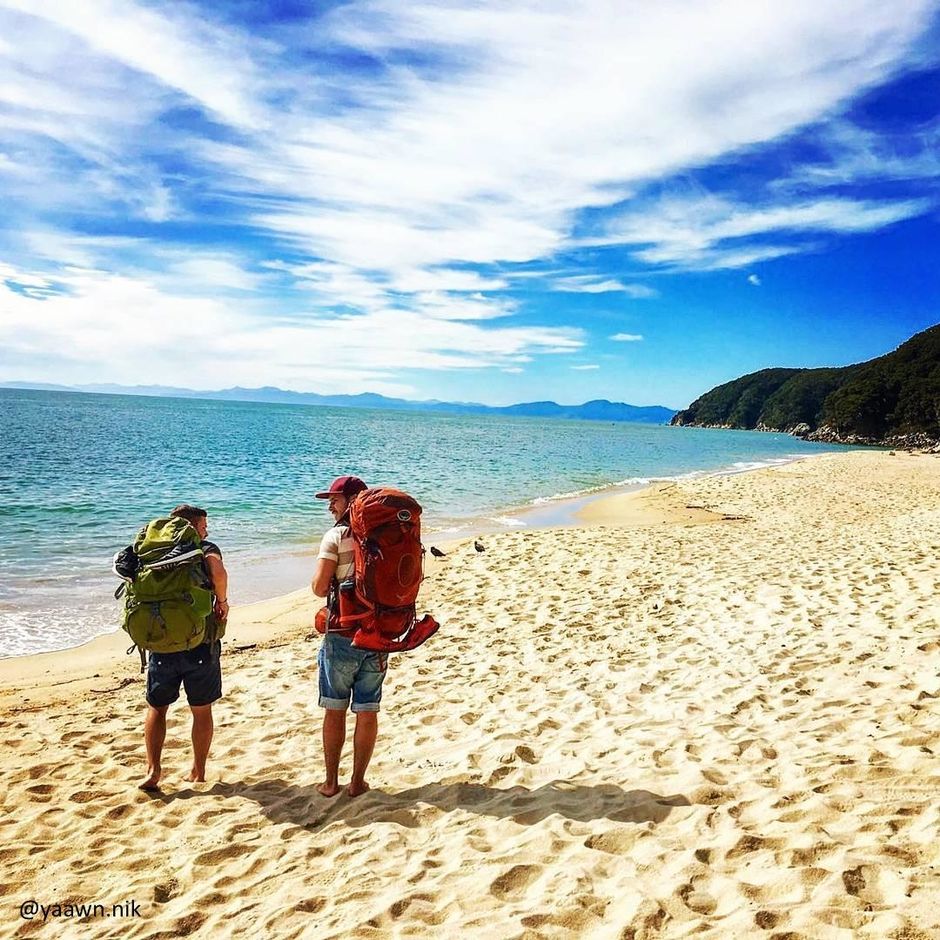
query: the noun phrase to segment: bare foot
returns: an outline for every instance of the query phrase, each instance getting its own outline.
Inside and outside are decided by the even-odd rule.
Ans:
[[[184,779],[188,782],[206,782],[205,774],[204,772],[200,773],[194,767]]]
[[[317,791],[322,795],[326,797],[332,797],[338,794],[341,789],[338,783],[333,783],[325,782],[317,786]]]
[[[161,776],[161,767],[148,768],[148,777],[138,785],[138,788],[145,791],[155,791],[159,790],[159,783]]]
[[[370,786],[366,781],[356,782],[352,781],[346,788],[347,795],[351,797],[356,797],[370,790]]]

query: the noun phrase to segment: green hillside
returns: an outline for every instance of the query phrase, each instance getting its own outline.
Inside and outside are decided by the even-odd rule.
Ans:
[[[813,440],[924,446],[940,444],[940,324],[916,335],[894,351],[869,362],[840,368],[796,369],[777,368],[761,370],[712,389],[674,417],[671,424],[681,425],[788,431]]]

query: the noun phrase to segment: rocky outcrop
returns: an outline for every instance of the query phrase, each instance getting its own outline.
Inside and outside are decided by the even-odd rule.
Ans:
[[[878,439],[852,434],[841,434],[833,428],[827,426],[823,426],[813,431],[795,435],[810,441],[839,444],[889,447],[895,449],[912,451],[916,450],[932,453],[940,453],[940,440],[924,433],[918,433],[891,435]]]

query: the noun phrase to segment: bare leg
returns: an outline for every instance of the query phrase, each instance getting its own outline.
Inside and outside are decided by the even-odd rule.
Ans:
[[[347,794],[351,797],[357,796],[369,790],[369,785],[364,778],[372,756],[377,735],[378,721],[378,712],[361,712],[356,714],[356,722],[354,736],[354,761],[351,781],[347,788]]]
[[[158,707],[148,705],[144,731],[146,752],[148,765],[147,776],[139,785],[140,790],[158,790],[161,776],[161,757],[166,734],[166,714],[169,706]]]
[[[202,706],[190,706],[193,718],[192,733],[193,759],[193,765],[189,774],[185,779],[191,782],[205,782],[205,775],[206,763],[214,733],[214,727],[211,704]]]
[[[346,736],[346,710],[339,710],[327,709],[324,713],[322,732],[326,780],[316,788],[323,795],[329,797],[335,796],[340,790],[338,777],[340,759]]]

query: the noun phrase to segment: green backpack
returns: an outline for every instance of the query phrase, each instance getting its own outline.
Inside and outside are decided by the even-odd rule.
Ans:
[[[179,652],[219,638],[224,632],[224,625],[213,615],[211,586],[204,567],[204,555],[198,533],[184,518],[171,517],[154,520],[140,531],[130,550],[136,558],[131,578],[126,577],[123,627],[139,649],[159,653]]]

